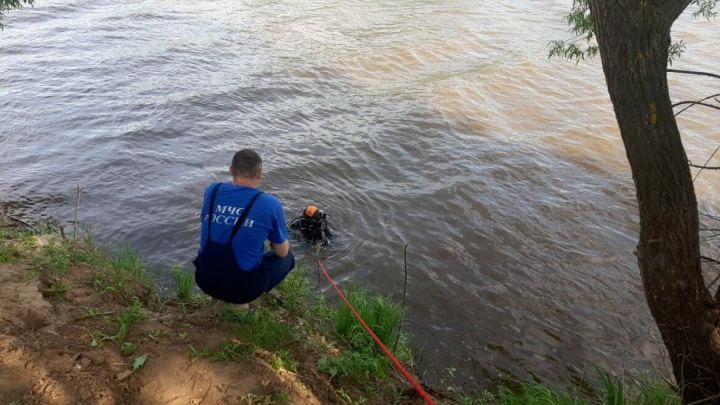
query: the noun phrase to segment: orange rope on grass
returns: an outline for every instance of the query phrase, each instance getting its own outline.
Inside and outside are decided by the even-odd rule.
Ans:
[[[404,367],[400,362],[376,335],[352,305],[344,294],[339,288],[327,271],[320,259],[317,257],[317,264],[322,272],[331,284],[334,289],[344,303],[350,310],[353,315],[368,333],[387,358],[390,360],[396,370],[406,379],[425,402],[427,405],[436,405],[433,399]]]

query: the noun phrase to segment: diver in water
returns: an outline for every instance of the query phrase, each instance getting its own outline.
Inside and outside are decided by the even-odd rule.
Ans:
[[[295,261],[290,248],[282,203],[276,197],[258,190],[262,177],[262,158],[252,149],[242,149],[234,155],[230,169],[232,182],[211,184],[205,191],[203,207],[201,213],[201,247],[194,264],[196,268],[195,278],[198,285],[208,295],[221,300],[238,304],[251,302],[280,283],[294,267]],[[266,240],[270,242],[271,250],[268,254],[264,252]]]

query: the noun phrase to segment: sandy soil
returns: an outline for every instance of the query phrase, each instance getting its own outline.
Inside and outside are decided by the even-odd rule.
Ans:
[[[234,338],[231,330],[218,322],[211,309],[200,313],[187,314],[177,308],[167,307],[160,313],[150,313],[149,319],[131,329],[126,340],[136,343],[138,347],[131,356],[122,356],[116,343],[90,347],[92,337],[99,332],[112,333],[112,324],[107,321],[120,309],[120,305],[97,293],[92,287],[95,272],[89,268],[73,267],[64,281],[70,288],[63,299],[55,296],[42,279],[31,277],[27,265],[1,264],[0,270],[0,340],[0,403],[82,404],[189,404],[273,403],[279,399],[285,402],[311,404],[336,402],[337,398],[332,386],[317,375],[311,378],[312,390],[299,374],[274,369],[261,360],[240,360],[232,362],[215,362],[190,356],[189,344],[210,346]],[[143,367],[133,373],[132,360],[140,353],[148,355]],[[93,308],[94,312],[108,315],[88,317],[85,308]]]

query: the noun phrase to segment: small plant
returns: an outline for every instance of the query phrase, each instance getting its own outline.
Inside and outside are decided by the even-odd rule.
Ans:
[[[267,309],[262,308],[254,311],[246,315],[246,322],[240,324],[240,333],[256,346],[270,350],[276,350],[297,340],[296,333],[292,326],[277,319],[274,313]]]
[[[58,298],[65,299],[66,294],[69,289],[69,285],[68,285],[64,283],[60,280],[56,280],[51,283],[48,291],[54,294]]]
[[[307,267],[303,266],[299,266],[290,272],[286,278],[277,286],[277,291],[281,294],[284,307],[288,308],[292,313],[297,314],[306,310],[307,306],[305,305],[310,295],[311,287],[310,282],[307,276]]]
[[[292,399],[289,393],[285,392],[281,392],[277,394],[276,394],[273,399],[273,404],[276,405],[288,405],[292,403]]]
[[[346,295],[351,303],[381,341],[387,345],[392,345],[395,340],[398,326],[402,319],[402,309],[399,305],[382,296],[373,296],[363,289],[358,287],[351,287],[346,290]],[[334,317],[335,332],[354,348],[374,347],[374,344],[369,336],[346,306],[339,306]]]
[[[117,320],[119,325],[117,334],[113,336],[113,340],[123,341],[131,326],[145,319],[145,314],[142,305],[137,297],[133,297],[132,304],[129,306],[123,309]]]
[[[179,265],[174,265],[171,269],[171,274],[175,282],[176,286],[176,295],[180,300],[185,301],[189,300],[192,296],[192,292],[194,287],[194,278],[192,274],[185,272],[181,269]]]
[[[490,396],[486,396],[482,399],[488,404],[493,403],[498,403],[504,405],[537,405],[546,404],[569,405],[585,405],[584,401],[579,399],[577,395],[572,395],[563,391],[553,389],[538,383],[528,383],[522,386],[520,392],[514,392],[505,387],[499,387],[496,397]]]
[[[121,354],[125,355],[129,355],[135,352],[136,351],[138,346],[134,343],[130,342],[123,342],[120,348]]]
[[[133,251],[128,245],[124,245],[121,249],[113,258],[111,262],[112,267],[116,270],[125,272],[136,277],[141,278],[145,277],[146,273],[146,269],[145,265],[140,258],[138,254]]]
[[[134,253],[126,244],[119,252],[109,259],[104,258],[99,251],[95,253],[96,257],[93,259],[99,261],[99,265],[106,268],[97,272],[94,283],[95,288],[102,291],[117,292],[121,292],[126,291],[127,287],[137,283],[145,286],[149,286],[150,280],[147,274],[145,265],[136,253]]]
[[[318,368],[332,377],[340,376],[357,377],[387,377],[387,370],[390,363],[375,344],[371,338],[354,317],[346,306],[340,306],[332,314],[332,321],[335,333],[348,347],[338,356],[325,356],[318,361]],[[384,297],[371,295],[366,290],[356,287],[349,287],[346,292],[348,299],[382,342],[392,347],[397,336],[397,328],[402,318],[402,311],[399,305]],[[400,339],[396,355],[404,362],[412,360],[409,347],[404,339]]]
[[[69,242],[62,240],[58,241],[54,239],[50,239],[49,243],[44,247],[44,256],[46,260],[45,267],[60,274],[65,274],[71,262],[72,253],[72,246]]]
[[[0,241],[0,264],[5,263],[9,263],[13,262],[18,258],[18,254],[15,248],[9,243],[4,241]]]
[[[273,368],[277,370],[285,370],[293,372],[297,372],[299,364],[292,356],[287,350],[281,350],[277,352],[272,354],[270,359],[270,363]]]
[[[361,396],[357,398],[353,398],[350,394],[346,392],[342,389],[341,388],[338,392],[338,393],[343,399],[346,403],[353,405],[362,405],[366,403],[368,399],[362,396]]]
[[[390,363],[384,356],[373,352],[371,347],[365,351],[350,350],[344,351],[338,356],[324,356],[320,358],[317,365],[319,370],[327,374],[332,378],[343,376],[356,378],[361,377],[368,378],[372,376],[383,378],[387,377],[387,370]]]
[[[234,361],[241,358],[247,357],[255,353],[255,348],[251,345],[235,342],[223,342],[214,348],[206,348],[202,350],[198,350],[192,345],[188,345],[193,358],[202,358],[214,361]]]
[[[244,405],[273,405],[276,403],[274,399],[271,395],[260,395],[252,393],[248,393],[240,396],[240,403]]]

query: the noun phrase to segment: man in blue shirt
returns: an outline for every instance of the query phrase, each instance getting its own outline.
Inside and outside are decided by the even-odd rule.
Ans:
[[[201,217],[202,226],[200,251],[195,261],[197,285],[207,294],[218,299],[239,304],[250,302],[279,284],[294,267],[294,257],[289,248],[288,235],[282,203],[275,197],[257,190],[262,178],[262,160],[256,152],[250,149],[242,149],[234,155],[230,169],[232,183],[213,183],[206,189]],[[266,240],[270,242],[272,252],[264,253]]]

